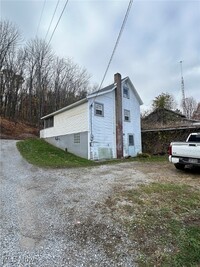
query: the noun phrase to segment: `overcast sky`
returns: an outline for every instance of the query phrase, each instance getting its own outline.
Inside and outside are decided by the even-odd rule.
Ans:
[[[181,88],[180,59],[183,61],[183,73],[185,85],[185,93],[186,97],[193,97],[200,103],[200,0],[193,1],[189,0],[166,1],[162,0],[153,1],[149,0],[143,1],[138,0],[133,2],[131,10],[119,44],[108,72],[103,87],[113,82],[113,75],[117,72],[121,73],[122,77],[129,76],[144,103],[142,110],[148,109],[151,105],[154,98],[163,92],[172,94],[179,105],[182,97]],[[91,83],[100,84],[116,41],[129,1],[93,0],[88,1],[84,0],[69,0],[63,15],[52,39],[51,43],[52,47],[56,54],[62,57],[68,57],[72,58],[74,62],[81,66],[86,68],[91,75]],[[46,34],[54,11],[56,6],[57,0],[46,0],[46,4],[44,5],[44,0],[36,1],[1,0],[1,19],[7,19],[15,24],[20,30],[25,41],[29,40],[35,37],[37,32],[38,37],[44,38]],[[50,32],[46,40],[48,41],[64,6],[66,1],[60,1]],[[41,17],[43,6],[44,10],[42,17]],[[42,22],[39,25],[40,17]]]

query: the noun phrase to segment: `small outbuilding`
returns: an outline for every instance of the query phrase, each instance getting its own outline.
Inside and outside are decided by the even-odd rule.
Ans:
[[[133,157],[142,152],[141,138],[140,107],[143,103],[131,81],[128,77],[121,79],[121,75],[118,73],[114,75],[114,83],[100,90],[87,95],[87,97],[79,101],[47,115],[41,118],[44,123],[44,128],[40,132],[40,137],[45,139],[48,142],[62,149],[88,159],[95,160],[118,158],[126,157],[130,156]]]
[[[197,121],[193,119],[189,119],[183,114],[179,112],[171,110],[164,108],[157,108],[154,110],[148,115],[142,119],[142,129],[145,130],[150,129],[171,128],[183,126],[188,126],[196,122],[198,122]]]

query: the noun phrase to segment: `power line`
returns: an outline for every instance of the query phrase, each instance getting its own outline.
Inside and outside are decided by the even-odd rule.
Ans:
[[[101,82],[98,90],[94,99],[93,104],[101,88],[107,74],[109,68],[113,59],[114,55],[116,51],[116,49],[118,45],[122,34],[127,20],[128,18],[129,13],[133,2],[133,0],[130,0],[129,3],[127,10],[125,14],[125,16],[121,26],[120,31],[115,44],[114,48],[107,66]]]
[[[48,47],[52,39],[56,29],[59,23],[62,16],[67,5],[69,0],[67,0],[65,3],[65,4],[59,18],[56,24],[56,26],[55,26],[51,36],[49,40],[48,45]]]
[[[57,8],[59,4],[60,0],[58,0],[56,6],[54,10],[54,12],[49,25],[47,32],[45,36],[45,41],[47,37],[52,24],[55,14],[57,10]]]
[[[44,1],[41,14],[40,18],[37,29],[36,34],[37,37],[38,33],[41,22],[44,10],[46,2],[46,0],[44,0]]]

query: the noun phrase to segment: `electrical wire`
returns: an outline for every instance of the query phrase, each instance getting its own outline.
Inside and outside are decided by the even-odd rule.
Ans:
[[[40,18],[37,29],[36,34],[37,37],[38,33],[41,22],[43,15],[44,10],[46,2],[46,0],[44,0],[44,1],[41,14]]]
[[[49,46],[50,43],[52,39],[56,29],[59,23],[62,16],[67,5],[69,1],[70,0],[67,0],[65,3],[65,4],[59,18],[57,22],[55,27],[54,28],[54,29],[50,38],[47,46]]]
[[[133,0],[130,0],[129,3],[127,10],[125,14],[125,16],[121,26],[120,31],[115,44],[109,61],[104,74],[98,90],[97,91],[92,104],[91,105],[93,104],[95,100],[98,95],[98,94],[101,89],[103,83],[107,74],[109,68],[113,59],[114,55],[116,51],[116,49],[118,45],[122,34],[127,20],[128,18],[129,13],[133,2]]]
[[[60,0],[58,0],[56,6],[54,10],[54,12],[51,19],[47,32],[45,36],[45,41],[47,37],[52,24],[54,17],[58,7]]]

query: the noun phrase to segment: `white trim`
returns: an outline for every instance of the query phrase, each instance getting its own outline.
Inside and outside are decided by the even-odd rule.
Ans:
[[[100,96],[104,94],[106,94],[113,91],[113,89],[114,91],[116,87],[115,85],[112,89],[106,90],[98,93],[98,91],[95,92],[87,96],[87,100],[88,99],[95,97]]]
[[[129,77],[125,77],[127,78],[122,79],[122,84],[126,82],[127,80],[129,84],[130,82],[130,84],[135,95],[140,105],[143,105],[143,102],[140,97],[136,90]]]

